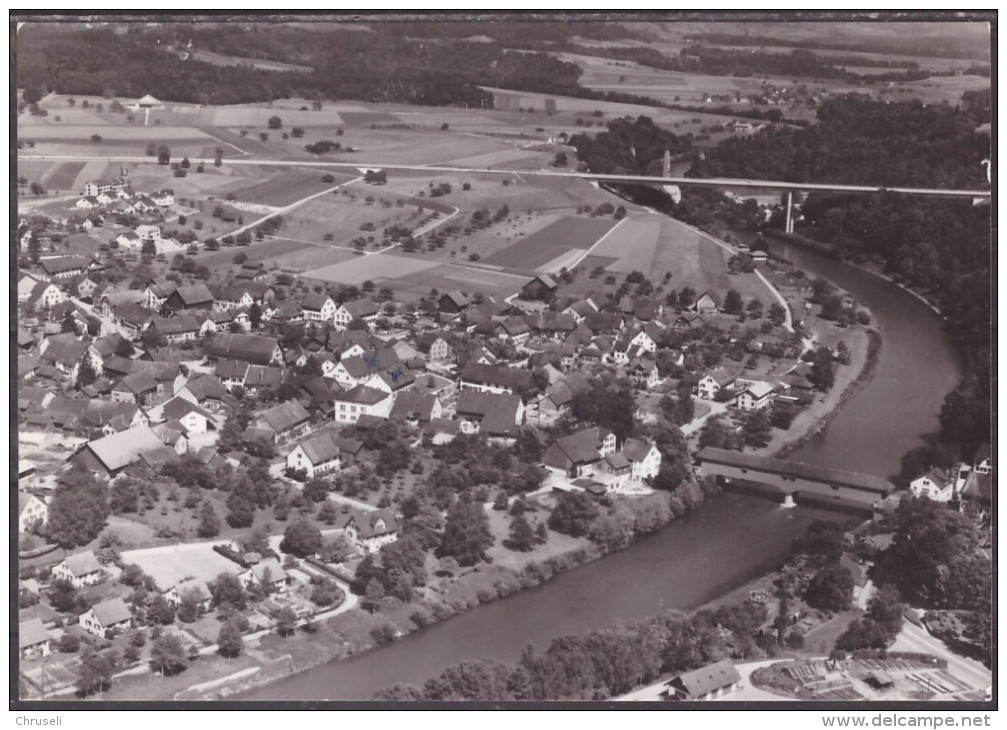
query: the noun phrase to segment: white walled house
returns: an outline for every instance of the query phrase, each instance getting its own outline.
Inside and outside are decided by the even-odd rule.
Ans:
[[[341,452],[335,440],[335,436],[330,432],[324,431],[312,435],[298,443],[286,456],[286,467],[293,470],[304,470],[309,478],[340,469],[342,465]]]
[[[921,497],[940,502],[950,502],[954,495],[955,480],[942,469],[934,468],[928,472],[910,483],[910,490],[914,496]]]
[[[64,580],[70,583],[77,589],[98,583],[102,576],[103,572],[95,554],[91,551],[80,553],[68,556],[62,561],[52,568],[52,573],[54,580]]]
[[[336,396],[334,400],[334,413],[336,422],[341,423],[355,424],[361,415],[372,415],[388,419],[394,400],[394,396],[383,391],[361,385]]]

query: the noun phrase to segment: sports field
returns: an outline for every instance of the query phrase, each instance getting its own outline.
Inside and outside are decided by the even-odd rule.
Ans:
[[[585,218],[563,217],[534,234],[495,254],[486,259],[485,263],[509,269],[531,272],[547,264],[573,249],[588,249],[617,223],[609,218]]]

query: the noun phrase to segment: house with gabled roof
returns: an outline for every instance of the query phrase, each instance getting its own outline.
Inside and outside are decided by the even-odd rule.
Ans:
[[[286,589],[289,577],[277,558],[267,558],[252,565],[236,575],[238,579],[246,589],[256,586],[260,587],[270,592],[281,592]]]
[[[693,311],[701,313],[714,313],[720,310],[722,306],[722,301],[720,295],[714,291],[707,290],[697,298],[692,307]]]
[[[128,467],[140,461],[142,456],[149,453],[162,452],[167,448],[149,426],[141,426],[93,440],[84,445],[70,458],[71,462],[80,467],[109,477],[113,477]]]
[[[616,439],[614,433],[599,427],[591,427],[557,439],[547,448],[543,455],[543,462],[546,467],[573,478],[581,476],[585,470],[595,465],[608,455],[616,452]]]
[[[89,610],[79,616],[79,624],[87,631],[96,636],[104,638],[109,631],[118,632],[127,630],[132,625],[132,615],[127,605],[122,598],[117,597],[93,605]]]
[[[39,618],[33,618],[27,621],[19,622],[18,631],[18,637],[19,655],[21,659],[30,659],[49,656],[52,650],[52,636]]]
[[[722,367],[718,367],[706,374],[697,384],[697,392],[699,397],[710,400],[715,399],[722,388],[730,387],[736,381],[736,376]]]
[[[84,272],[92,260],[85,257],[77,255],[70,255],[68,256],[59,256],[43,258],[40,260],[39,264],[43,271],[49,276],[54,279],[69,279]]]
[[[440,400],[434,395],[417,393],[414,389],[397,394],[388,418],[401,420],[412,425],[420,425],[428,423],[433,419],[441,417],[442,407]]]
[[[66,300],[66,296],[62,290],[54,283],[39,281],[32,289],[25,301],[26,305],[33,310],[38,311],[45,309],[51,309]]]
[[[516,437],[524,420],[525,407],[520,397],[516,395],[472,390],[463,390],[459,393],[456,408],[456,417],[460,422],[460,431],[465,434],[480,433],[493,438],[508,439]]]
[[[248,366],[245,376],[243,386],[246,391],[254,393],[262,389],[271,389],[279,387],[283,381],[283,372],[280,368],[269,366],[252,364]]]
[[[288,453],[286,457],[287,468],[294,470],[304,470],[309,478],[340,469],[342,465],[342,454],[338,444],[336,435],[330,431],[319,431],[298,442]]]
[[[201,309],[211,309],[215,300],[213,294],[205,284],[200,283],[194,285],[177,287],[169,294],[164,303],[165,307],[174,311]]]
[[[533,301],[553,301],[559,284],[548,274],[540,274],[522,286],[520,296],[521,299]]]
[[[438,311],[444,313],[455,315],[459,314],[465,310],[471,303],[470,298],[465,294],[459,290],[452,290],[441,294],[438,300]]]
[[[45,525],[48,517],[48,507],[44,501],[32,494],[26,492],[18,491],[18,533],[25,533],[35,532]]]
[[[910,483],[910,490],[914,496],[925,498],[939,502],[950,502],[954,496],[955,486],[955,479],[943,469],[935,467]]]
[[[175,396],[164,404],[161,409],[161,417],[168,421],[175,421],[181,424],[187,434],[196,434],[205,433],[214,428],[213,415],[208,411],[180,396]]]
[[[67,556],[51,569],[54,580],[66,581],[78,589],[83,587],[97,584],[102,579],[103,570],[96,556],[91,550]]]
[[[715,663],[675,676],[664,685],[661,695],[664,699],[683,701],[703,701],[717,699],[741,688],[741,677],[730,660],[726,658]]]
[[[158,389],[158,383],[151,371],[139,370],[122,377],[112,388],[111,397],[113,401],[128,403],[144,404],[157,395]]]
[[[282,353],[277,338],[259,335],[226,333],[217,333],[211,337],[204,347],[208,356],[215,359],[235,359],[254,364],[267,365],[273,363],[282,364]]]
[[[348,539],[361,550],[371,553],[377,552],[383,545],[395,542],[398,538],[399,525],[395,514],[391,508],[383,508],[370,511],[356,510],[350,509],[341,514],[335,528],[342,530]]]
[[[773,384],[763,381],[738,380],[736,381],[737,399],[737,405],[739,409],[748,411],[761,410],[769,406],[777,389]]]
[[[495,365],[486,365],[470,360],[463,369],[460,376],[460,384],[462,388],[468,388],[486,392],[507,393],[524,392],[532,386],[532,380],[531,373],[527,370],[518,369]]]
[[[185,399],[196,404],[211,408],[219,408],[229,397],[220,378],[214,375],[203,375],[189,378],[175,393],[177,397]]]
[[[302,299],[300,307],[301,313],[304,319],[309,322],[327,322],[333,319],[337,306],[330,296],[324,293],[314,292],[310,292]]]
[[[338,330],[346,329],[353,320],[360,320],[369,324],[378,318],[380,309],[378,304],[370,299],[366,298],[342,303],[333,314],[334,327]]]
[[[631,437],[626,439],[621,452],[631,464],[631,478],[640,481],[656,477],[660,469],[662,459],[661,454],[654,443]]]
[[[250,427],[256,429],[272,433],[274,442],[289,438],[295,438],[306,430],[310,425],[311,416],[305,408],[296,400],[288,400],[264,411],[251,421]]]
[[[361,416],[374,416],[385,418],[389,416],[395,397],[391,393],[363,385],[358,385],[346,391],[334,395],[334,416],[337,423],[355,424]]]

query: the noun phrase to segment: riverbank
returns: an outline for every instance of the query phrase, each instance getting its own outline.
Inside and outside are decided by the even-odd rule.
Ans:
[[[745,452],[761,456],[783,457],[796,450],[813,438],[824,435],[829,423],[840,411],[845,404],[863,390],[874,376],[881,353],[882,339],[876,329],[853,330],[844,339],[850,351],[850,364],[839,366],[834,386],[829,392],[815,397],[815,401],[796,416],[788,430],[775,430],[769,443],[764,447]]]
[[[877,265],[862,264],[843,259],[836,252],[830,244],[795,233],[785,234],[779,231],[772,231],[766,230],[765,235],[769,238],[787,244],[792,244],[808,248],[817,253],[881,279],[899,288],[919,301],[940,317],[946,319],[942,311],[933,303],[922,294],[887,275]]]

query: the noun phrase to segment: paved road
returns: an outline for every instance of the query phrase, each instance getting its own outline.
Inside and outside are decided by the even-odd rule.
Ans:
[[[961,656],[951,651],[944,642],[931,635],[923,628],[906,621],[891,650],[928,653],[947,661],[947,672],[976,689],[984,689],[992,684],[992,672],[979,662]]]
[[[847,185],[824,183],[797,183],[782,181],[718,178],[697,178],[621,175],[580,172],[564,172],[553,170],[511,170],[496,168],[478,168],[430,165],[406,165],[387,162],[347,162],[247,159],[229,159],[225,164],[237,164],[339,168],[401,170],[533,176],[560,177],[618,183],[622,182],[682,185],[700,187],[758,188],[797,191],[814,191],[868,193],[885,191],[918,196],[966,198],[991,198],[991,190],[963,190],[874,186],[868,185]],[[114,157],[75,155],[48,155],[27,154],[18,156],[22,159],[60,160],[114,160],[118,161],[152,163],[149,157]],[[213,163],[213,158],[193,159],[193,163]]]

